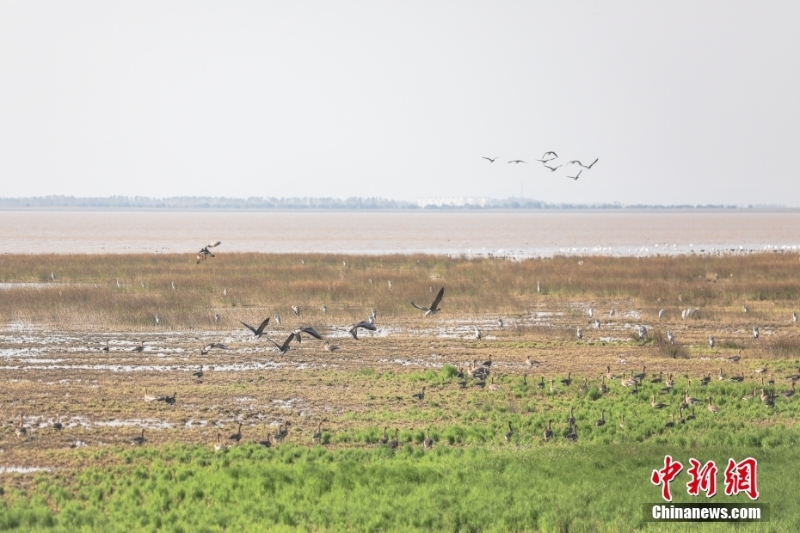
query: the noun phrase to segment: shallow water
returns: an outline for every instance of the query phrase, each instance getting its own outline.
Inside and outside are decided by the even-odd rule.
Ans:
[[[800,250],[800,212],[720,211],[691,210],[684,212],[668,211],[425,212],[252,212],[68,211],[0,211],[0,253],[194,253],[209,241],[222,240],[219,252],[307,253],[312,252],[354,254],[420,253],[480,256],[491,254],[518,258],[564,254],[638,255],[688,253],[710,253],[771,250]]]

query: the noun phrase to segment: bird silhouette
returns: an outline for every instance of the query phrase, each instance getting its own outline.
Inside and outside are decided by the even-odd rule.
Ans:
[[[242,321],[239,321],[252,332],[257,337],[261,337],[270,319],[268,316],[260,325],[256,328]]]
[[[570,164],[577,164],[582,167],[587,169],[591,169],[594,164],[600,159],[598,158],[589,165],[588,166],[584,165],[578,160],[574,160],[570,161]]]
[[[412,301],[411,303],[414,308],[425,311],[424,316],[432,315],[439,311],[438,307],[443,297],[444,291],[444,287],[442,287],[433,301],[429,309],[416,304]]]

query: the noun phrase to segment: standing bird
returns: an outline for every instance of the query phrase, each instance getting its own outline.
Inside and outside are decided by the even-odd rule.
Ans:
[[[433,301],[429,309],[416,304],[412,301],[411,303],[413,307],[424,311],[424,316],[426,316],[434,314],[440,310],[438,307],[443,297],[444,291],[444,287],[442,287]]]
[[[797,312],[793,312],[792,315],[792,320],[794,323],[798,322],[798,314]]]
[[[512,438],[514,433],[512,428],[512,424],[510,420],[508,423],[508,430],[505,434],[505,438],[506,442],[510,442]]]
[[[576,442],[578,439],[578,435],[576,429],[573,425],[570,425],[569,431],[565,437],[568,441],[572,442]]]
[[[132,445],[142,445],[145,441],[146,443],[146,437],[145,439],[144,434],[145,430],[143,428],[140,436],[137,436],[131,439],[131,441],[130,441]]]
[[[497,157],[493,158],[494,159],[484,156],[482,158],[487,160],[491,163],[493,163],[497,160],[499,156],[495,156]]]
[[[662,319],[663,316],[665,312],[665,309],[660,309],[658,313],[658,316],[659,320]]]
[[[19,424],[15,430],[15,434],[17,438],[22,438],[26,436],[27,434],[27,428],[24,426],[23,415],[20,415],[20,420]]]
[[[174,281],[171,282],[171,287],[173,290],[177,290],[177,289],[176,285]]]
[[[713,336],[709,336],[708,341],[709,347],[712,349],[716,348],[715,347],[715,339]]]
[[[422,388],[421,392],[417,393],[412,395],[412,398],[419,400],[423,400],[425,396],[425,387],[422,387]]]
[[[383,432],[383,436],[378,440],[379,444],[384,445],[386,445],[389,441],[387,433],[388,427],[385,427]]]
[[[100,350],[104,352],[107,353],[110,351],[109,343],[107,340],[106,343],[104,347]]]
[[[242,434],[241,432],[242,424],[240,421],[238,424],[238,429],[236,433],[230,435],[228,438],[238,443],[241,440]]]
[[[215,324],[216,323],[218,323],[220,319],[220,316],[218,312],[215,312],[213,316]]]
[[[300,312],[300,307],[298,306],[291,306],[291,308],[296,316],[299,316]]]
[[[320,424],[319,422],[317,431],[312,435],[312,442],[315,443],[320,443],[321,441],[322,436],[321,423]]]
[[[583,336],[583,332],[581,328],[579,327],[577,327],[576,331],[576,335],[579,340],[582,340]]]
[[[197,254],[197,260],[196,264],[198,264],[206,259],[215,257],[215,255],[211,252],[210,248],[213,248],[221,244],[220,240],[212,244],[209,244],[202,248]]]
[[[399,445],[399,440],[398,435],[399,431],[396,427],[394,437],[391,441],[388,442],[388,446],[393,449],[396,449]]]
[[[604,410],[601,411],[601,416],[596,422],[596,426],[599,427],[605,425]]]
[[[757,327],[753,327],[753,336],[755,340],[758,340],[759,338],[759,328]]]
[[[279,314],[275,314],[274,317],[275,320],[278,326],[279,325],[280,327],[281,323],[281,318]]]
[[[477,340],[481,340],[482,338],[482,333],[480,329],[476,327],[475,330],[475,336]]]
[[[502,319],[503,318],[498,318],[497,322],[499,327],[502,328],[504,327],[504,323]]]
[[[646,339],[647,335],[647,330],[645,326],[641,325],[638,329],[638,336],[639,340],[643,340]]]
[[[268,317],[256,328],[242,321],[239,321],[255,335],[253,336],[260,338],[263,334],[265,327],[268,325],[270,318]]]
[[[543,437],[546,442],[552,439],[553,435],[553,432],[551,427],[552,425],[552,420],[548,420],[548,425],[545,429],[543,435]]]
[[[671,331],[667,331],[667,337],[669,344],[674,344],[674,335]]]
[[[323,313],[327,313],[327,306],[323,304],[321,307],[321,309]]]
[[[711,399],[709,396],[707,399],[708,403],[707,405],[707,409],[713,413],[719,413],[719,408],[716,406],[712,404]]]
[[[426,432],[426,435],[424,440],[423,441],[423,446],[428,449],[432,448],[433,444],[433,439],[430,437],[428,432]]]
[[[140,341],[140,343],[139,345],[134,347],[131,351],[134,352],[142,352],[144,349],[144,341]]]

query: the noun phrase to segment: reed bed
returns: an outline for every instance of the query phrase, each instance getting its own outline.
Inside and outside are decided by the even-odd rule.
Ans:
[[[0,293],[5,305],[0,308],[0,320],[38,323],[67,328],[90,328],[94,327],[183,329],[198,328],[230,328],[245,316],[291,312],[289,305],[299,305],[308,320],[363,318],[368,309],[377,308],[383,317],[412,316],[411,300],[427,304],[439,286],[447,287],[446,311],[454,316],[493,313],[525,313],[536,301],[606,301],[631,300],[648,309],[661,307],[702,308],[693,319],[723,322],[741,312],[741,305],[747,304],[754,319],[795,307],[800,296],[800,282],[797,277],[798,257],[794,254],[760,254],[740,256],[630,257],[559,257],[516,262],[497,259],[446,258],[420,255],[369,256],[237,254],[231,252],[199,264],[186,255],[5,255],[0,266],[0,283],[13,284]],[[328,306],[327,318],[321,311],[322,304]],[[38,285],[12,287],[19,282]],[[216,312],[222,320],[212,320]]]

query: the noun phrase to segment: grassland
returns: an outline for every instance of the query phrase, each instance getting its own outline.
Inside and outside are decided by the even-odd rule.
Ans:
[[[47,467],[50,472],[1,474],[0,529],[69,531],[82,530],[200,531],[295,530],[578,531],[691,530],[690,524],[668,526],[643,522],[641,504],[658,502],[660,492],[648,479],[669,452],[681,461],[757,457],[761,500],[771,505],[771,522],[738,527],[750,531],[798,531],[800,508],[791,489],[800,461],[800,400],[782,396],[800,365],[800,341],[791,314],[798,306],[797,255],[771,254],[729,257],[559,258],[519,262],[419,256],[361,257],[224,254],[201,265],[180,256],[5,256],[0,266],[1,298],[0,371],[4,426],[0,427],[0,467]],[[318,341],[302,341],[283,356],[238,325],[278,313],[284,318],[281,326],[270,324],[268,336],[279,340],[298,325],[312,324],[341,349],[330,354]],[[484,387],[457,375],[470,361],[492,358],[491,377]],[[377,309],[379,332],[351,339],[343,327]],[[427,303],[438,286],[447,287],[442,313],[423,318],[408,301]],[[267,450],[255,445],[286,421],[292,423],[286,441]],[[694,407],[695,419],[680,423],[678,406],[685,392],[704,401]],[[212,445],[235,431],[242,422],[242,443],[215,454]],[[143,401],[145,387],[152,395],[176,394],[175,405]],[[644,368],[638,395],[619,382]],[[397,450],[379,444],[384,429],[399,431]],[[570,408],[575,414],[578,442],[566,441]],[[199,348],[210,341],[223,341],[230,349],[200,353]],[[29,433],[20,440],[13,431],[22,414]],[[128,443],[143,427],[148,441],[139,448]],[[685,494],[683,473],[675,501],[699,501]],[[772,408],[760,400],[761,389],[777,394]],[[541,436],[551,419],[555,438],[545,443]],[[323,424],[321,444],[311,444],[311,434]],[[650,331],[643,341],[632,334],[640,324]],[[592,308],[602,327],[595,329],[586,311]],[[720,409],[715,415],[704,407],[706,396]],[[616,376],[600,390],[608,366]],[[681,309],[698,308],[693,317],[681,319]],[[676,335],[675,346],[664,341],[667,329]],[[435,441],[432,450],[421,446],[427,434]],[[746,501],[718,495],[713,502]],[[728,529],[723,525],[703,525],[705,531]],[[709,334],[718,338],[713,350],[706,344]],[[66,428],[52,429],[57,414]],[[752,338],[752,326],[760,327],[761,339]],[[652,395],[667,407],[652,408]],[[583,327],[584,339],[576,339],[575,327]],[[663,390],[671,373],[675,387]],[[423,401],[411,397],[426,387]],[[202,365],[203,379],[190,375]],[[506,442],[509,421],[515,432]],[[142,340],[143,352],[130,351]]]

